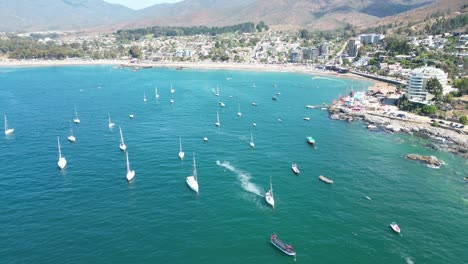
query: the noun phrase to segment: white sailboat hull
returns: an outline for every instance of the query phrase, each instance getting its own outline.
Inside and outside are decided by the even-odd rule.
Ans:
[[[126,145],[121,143],[119,146],[120,149],[125,152],[127,148],[127,146]]]
[[[199,188],[198,183],[195,179],[194,176],[189,176],[186,178],[186,182],[190,189],[191,189],[197,193],[199,192]]]
[[[80,123],[80,119],[76,118],[73,120],[74,123],[79,124]]]
[[[131,171],[127,171],[126,178],[129,182],[133,180],[135,176],[135,171],[133,170],[129,170]]]
[[[270,191],[268,191],[265,195],[266,202],[272,206],[274,209],[275,204],[274,199],[271,195]]]
[[[255,143],[251,142],[250,141],[250,146],[253,148],[255,148]]]
[[[108,127],[111,128],[112,128],[116,125],[113,123],[109,123]]]
[[[183,159],[185,155],[185,153],[183,152],[179,152],[178,156],[179,156],[180,159]]]
[[[14,133],[14,129],[12,128],[7,129],[5,131],[5,135],[10,135]]]
[[[71,135],[69,137],[68,135],[68,140],[71,142],[76,142],[76,140],[75,136]]]
[[[57,164],[58,164],[58,167],[62,170],[66,167],[67,163],[66,159],[64,157],[60,157]]]

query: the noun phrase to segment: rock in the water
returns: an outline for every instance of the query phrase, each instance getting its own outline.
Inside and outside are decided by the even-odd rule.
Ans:
[[[413,160],[416,160],[424,162],[429,165],[440,167],[442,164],[442,162],[435,157],[433,156],[426,156],[415,154],[408,154],[407,153],[406,158]]]

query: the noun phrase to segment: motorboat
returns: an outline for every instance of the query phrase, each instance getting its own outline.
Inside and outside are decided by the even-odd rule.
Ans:
[[[394,232],[398,233],[399,235],[401,231],[398,225],[394,222],[393,221],[390,225],[390,226]]]
[[[292,170],[295,174],[299,174],[300,173],[300,169],[299,171],[298,167],[296,163],[293,163],[292,166]]]
[[[306,121],[310,121],[312,119],[309,117],[304,117],[303,119]]]
[[[316,141],[315,140],[312,136],[308,136],[310,137],[307,137],[307,143],[312,144],[310,145],[315,145]]]
[[[320,175],[319,178],[320,180],[328,184],[332,184],[333,182],[334,181],[322,175]]]
[[[306,105],[305,107],[309,109],[312,109],[317,108],[315,106],[311,105]]]
[[[270,237],[270,242],[276,247],[284,253],[290,256],[295,256],[296,254],[296,252],[292,246],[292,245],[286,243],[279,239],[277,235],[276,234],[272,234]]]
[[[221,107],[225,107],[225,103],[224,103],[220,101],[219,104]]]

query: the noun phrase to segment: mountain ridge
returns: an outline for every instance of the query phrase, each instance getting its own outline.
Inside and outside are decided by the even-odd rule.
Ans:
[[[278,26],[303,27],[327,30],[336,28],[348,23],[355,25],[371,25],[392,17],[397,17],[421,9],[433,6],[440,8],[456,3],[464,3],[460,0],[390,0],[386,1],[376,0],[222,0],[186,0],[176,3],[157,4],[140,10],[135,10],[116,4],[111,4],[101,0],[43,0],[39,1],[29,0],[0,0],[0,31],[37,31],[98,29],[102,31],[112,31],[122,28],[133,28],[155,26],[195,26],[199,25],[214,26],[223,26],[237,24],[250,21],[254,22],[265,21],[268,25]]]

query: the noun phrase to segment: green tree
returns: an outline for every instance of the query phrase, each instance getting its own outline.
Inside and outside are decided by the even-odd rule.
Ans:
[[[132,46],[129,50],[129,55],[133,58],[138,58],[138,59],[142,57],[142,52],[140,48],[136,46]]]
[[[465,114],[464,116],[462,116],[459,118],[459,122],[463,124],[463,125],[467,125],[468,123],[468,118]]]
[[[425,115],[431,115],[435,114],[438,110],[436,106],[432,105],[424,105],[421,109],[421,113]]]
[[[425,88],[430,94],[434,95],[434,97],[435,101],[440,101],[442,98],[443,92],[443,88],[437,78],[431,78],[427,83]]]

